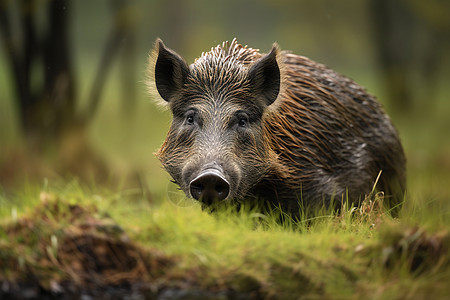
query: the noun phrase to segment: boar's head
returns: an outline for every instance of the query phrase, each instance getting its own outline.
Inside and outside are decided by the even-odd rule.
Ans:
[[[280,69],[277,57],[279,51],[276,44],[266,56],[255,52],[255,59],[250,61],[241,60],[228,49],[218,49],[204,54],[189,66],[179,55],[166,47],[162,41],[158,39],[154,50],[152,68],[154,84],[160,96],[169,107],[173,115],[172,123],[165,141],[157,154],[161,162],[173,179],[187,195],[201,201],[205,206],[220,201],[239,201],[249,196],[249,191],[263,179],[272,169],[278,157],[272,149],[266,132],[264,117],[269,106],[273,105],[279,95],[281,82]]]

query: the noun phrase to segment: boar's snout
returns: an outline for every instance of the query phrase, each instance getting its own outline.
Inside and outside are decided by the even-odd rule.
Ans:
[[[220,201],[226,199],[229,194],[230,189],[230,185],[220,170],[214,169],[207,169],[190,182],[190,192],[193,198],[202,202],[208,205],[212,204],[215,201]]]

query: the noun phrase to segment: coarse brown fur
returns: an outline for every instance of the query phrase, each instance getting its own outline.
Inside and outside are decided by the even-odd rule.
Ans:
[[[165,78],[154,74],[150,84],[156,83],[157,89],[175,115],[166,140],[158,153],[160,161],[189,197],[189,184],[199,171],[212,165],[223,171],[232,186],[228,202],[235,203],[251,198],[280,207],[287,212],[297,215],[300,202],[309,207],[330,203],[331,199],[358,201],[370,192],[381,170],[381,176],[376,188],[384,193],[391,208],[397,206],[402,202],[405,189],[405,158],[396,130],[378,102],[358,84],[326,67],[307,58],[284,51],[280,52],[275,44],[270,54],[265,55],[254,49],[243,46],[234,41],[220,45],[201,55],[189,68],[181,58],[158,41],[150,65],[151,74],[158,73],[158,61],[163,66],[170,65],[171,76]],[[252,78],[251,71],[271,57],[279,72],[278,87],[274,84],[275,95],[270,94],[266,85],[277,79],[257,71]],[[246,111],[250,117],[248,128],[231,131],[234,114],[241,110]],[[184,114],[195,106],[196,126],[185,129]]]

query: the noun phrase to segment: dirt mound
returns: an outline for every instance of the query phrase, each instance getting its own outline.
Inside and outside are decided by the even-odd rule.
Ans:
[[[154,280],[163,277],[167,269],[174,263],[175,259],[164,256],[159,250],[145,248],[131,240],[124,230],[107,215],[102,215],[96,207],[73,204],[43,192],[41,196],[41,204],[25,216],[3,227],[9,243],[0,245],[0,296],[20,296],[20,298],[33,298],[45,296],[68,295],[114,296],[113,298],[134,293],[143,295],[151,292]]]

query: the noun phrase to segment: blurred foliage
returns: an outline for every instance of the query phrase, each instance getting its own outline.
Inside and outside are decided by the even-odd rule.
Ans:
[[[103,177],[113,174],[119,177],[131,176],[141,183],[147,181],[153,193],[165,193],[167,185],[167,177],[152,154],[162,142],[170,121],[170,114],[161,111],[152,104],[145,91],[145,81],[148,53],[157,37],[161,37],[169,47],[181,54],[189,63],[202,52],[224,41],[237,37],[239,42],[266,52],[275,41],[285,50],[310,57],[354,79],[378,97],[393,117],[404,141],[415,183],[421,184],[420,175],[435,169],[447,174],[450,167],[450,144],[446,141],[450,110],[448,85],[450,56],[449,4],[445,1],[433,0],[429,1],[403,0],[390,1],[366,0],[337,1],[327,0],[308,1],[280,0],[215,1],[199,0],[184,1],[168,0],[105,0],[91,1],[67,1],[69,52],[75,86],[76,103],[73,108],[76,115],[82,113],[93,116],[77,133],[64,140],[61,147],[50,147],[36,159],[33,151],[26,150],[27,141],[20,126],[22,122],[5,43],[0,44],[0,183],[5,185],[13,178],[55,176],[54,169],[60,175],[73,168],[96,169],[98,164],[81,163],[83,157],[89,155],[107,165]],[[43,38],[49,28],[47,7],[55,1],[24,0],[20,1],[0,0],[0,10],[13,6],[10,19],[14,43],[19,38],[21,14],[30,11],[17,9],[19,2],[35,12],[34,30],[38,38]],[[30,70],[33,88],[44,83],[42,61],[34,64]],[[401,84],[408,94],[414,97],[406,102],[393,97],[390,85],[395,79],[394,89]],[[395,55],[387,66],[380,53]],[[384,3],[381,12],[374,11],[374,2]],[[79,143],[91,145],[78,151],[74,150]],[[44,112],[51,116],[54,110]],[[127,35],[120,31],[127,28]],[[427,182],[434,182],[431,176]]]

